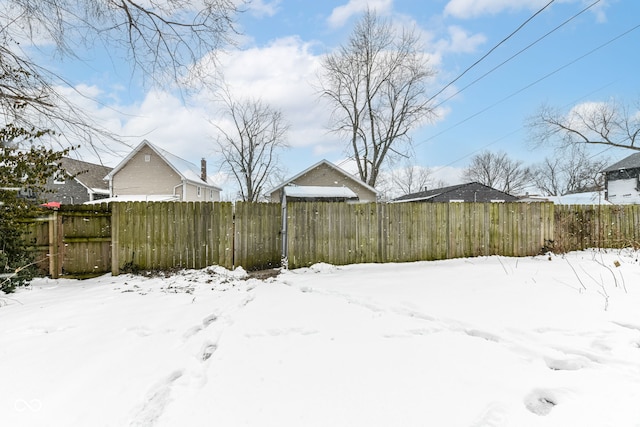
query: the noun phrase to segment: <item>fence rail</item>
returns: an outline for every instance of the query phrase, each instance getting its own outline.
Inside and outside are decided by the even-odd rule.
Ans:
[[[280,265],[284,245],[289,267],[294,268],[321,262],[340,264],[371,262],[399,262],[493,255],[518,256],[534,255],[547,250],[562,252],[593,247],[640,246],[640,205],[614,206],[555,206],[550,203],[442,203],[358,204],[311,202],[288,203],[285,218],[280,204],[239,202],[234,205],[227,202],[202,203],[186,202],[128,202],[88,206],[65,206],[40,218],[27,219],[29,229],[25,236],[31,248],[44,262],[39,265],[53,276],[77,276],[134,270],[186,268],[202,268],[209,265],[219,265],[229,268],[241,266],[248,270],[276,267]]]

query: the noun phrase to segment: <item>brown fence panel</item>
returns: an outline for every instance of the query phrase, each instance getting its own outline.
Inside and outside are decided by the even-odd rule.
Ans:
[[[280,266],[282,254],[282,210],[280,204],[272,203],[235,202],[235,234],[233,250],[234,254],[234,266],[241,266],[247,271],[272,268]]]
[[[293,268],[307,266],[317,262],[325,262],[337,265],[370,262],[402,262],[478,256],[497,254],[509,256],[536,255],[553,237],[553,203],[409,203],[383,204],[353,204],[318,202],[296,202],[287,205],[289,266]]]
[[[640,243],[640,205],[603,205],[599,206],[573,205],[556,206],[555,221],[556,226],[555,237],[555,250],[561,252],[597,247],[602,248],[617,248],[629,246],[637,247]]]
[[[62,248],[61,252],[62,256],[60,271],[61,275],[77,277],[103,274],[110,271],[111,267],[111,212],[107,204],[100,205],[78,205],[62,206],[58,214],[61,220]]]
[[[112,274],[117,274],[121,271],[126,271],[183,268],[203,268],[209,265],[220,265],[226,268],[233,268],[233,207],[231,203],[181,202],[128,202],[126,203],[113,203],[112,210],[113,250]]]
[[[49,222],[53,215],[48,215],[44,216],[27,218],[22,221],[24,225],[23,238],[29,252],[31,252],[35,263],[39,270],[44,274],[49,274],[49,251],[50,247],[49,242]]]

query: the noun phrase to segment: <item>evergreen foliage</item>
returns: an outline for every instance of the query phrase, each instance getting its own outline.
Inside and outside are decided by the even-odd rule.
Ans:
[[[47,179],[60,169],[60,159],[68,154],[68,150],[57,151],[36,144],[36,140],[49,132],[45,131],[28,130],[9,124],[0,129],[0,276],[0,290],[9,293],[17,287],[27,284],[34,274],[33,257],[27,250],[26,243],[23,238],[25,227],[24,220],[38,213],[37,195],[42,193]]]

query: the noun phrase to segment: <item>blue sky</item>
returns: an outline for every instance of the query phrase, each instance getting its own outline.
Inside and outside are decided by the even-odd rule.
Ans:
[[[640,28],[621,35],[640,24],[640,2],[633,0],[602,0],[590,9],[497,69],[491,70],[595,1],[589,0],[558,0],[447,89],[435,102],[442,102],[437,120],[413,132],[415,155],[411,162],[432,169],[438,178],[452,184],[459,182],[458,172],[467,165],[471,156],[481,150],[506,151],[511,157],[532,164],[553,153],[550,148],[531,148],[524,122],[543,103],[568,110],[582,103],[606,101],[612,98],[631,103],[640,98],[640,88],[638,84]],[[343,142],[327,131],[328,110],[318,98],[313,87],[322,55],[345,42],[355,22],[368,6],[397,25],[416,25],[437,76],[429,83],[433,94],[443,88],[546,4],[549,0],[373,0],[312,1],[294,0],[256,0],[238,19],[241,34],[238,47],[221,56],[222,72],[235,95],[259,97],[282,111],[291,125],[289,140],[292,148],[281,156],[290,176],[324,158],[349,168]],[[116,53],[106,56],[99,50],[81,52],[82,62],[68,60],[54,64],[78,88],[101,103],[82,98],[81,104],[109,129],[128,135],[126,139],[133,146],[145,138],[194,163],[205,156],[213,166],[217,161],[212,128],[207,121],[220,119],[210,94],[200,93],[181,98],[174,93],[143,85]],[[630,152],[609,150],[603,154],[616,161]],[[118,157],[105,156],[103,161],[114,166]],[[443,99],[468,85],[467,89],[447,100]],[[126,155],[127,147],[121,147],[116,150]]]

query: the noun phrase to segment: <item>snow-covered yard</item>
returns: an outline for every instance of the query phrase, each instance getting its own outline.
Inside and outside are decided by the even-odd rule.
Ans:
[[[230,272],[220,268],[181,272],[169,277],[104,276],[86,281],[38,279],[32,286],[2,298],[0,310],[0,425],[5,426],[528,426],[640,426],[640,266],[637,252],[629,251],[584,251],[561,256],[526,258],[491,257],[402,264],[335,266],[321,264],[262,280],[246,278],[243,271]]]

